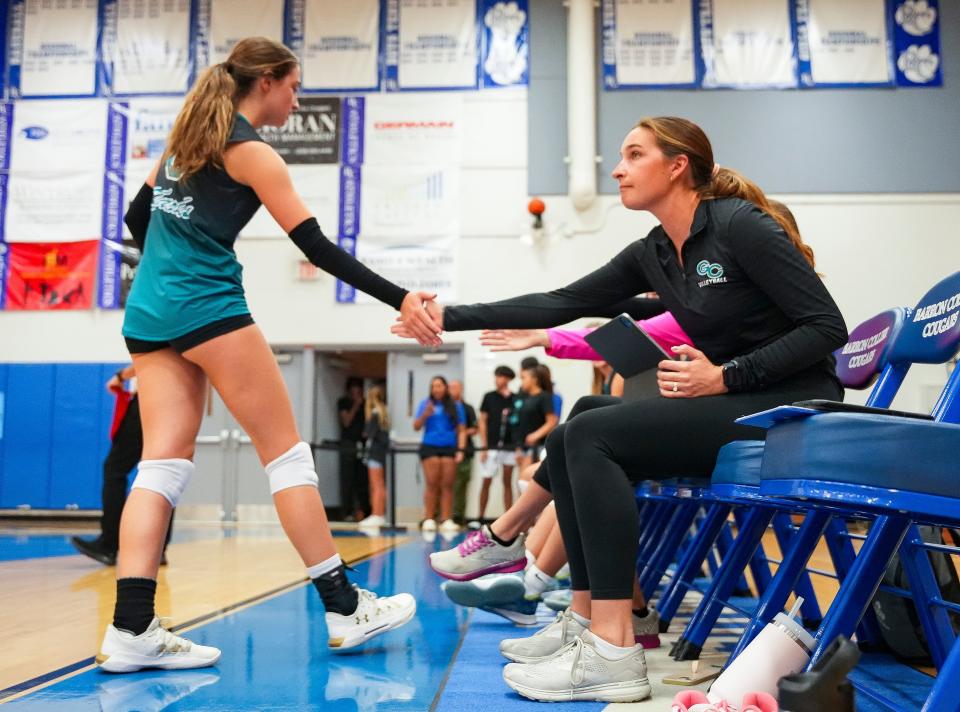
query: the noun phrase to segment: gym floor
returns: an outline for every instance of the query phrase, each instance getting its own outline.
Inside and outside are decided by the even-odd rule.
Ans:
[[[159,579],[157,608],[173,628],[199,643],[219,646],[225,653],[216,667],[189,671],[157,671],[115,676],[98,671],[93,662],[102,632],[113,614],[114,571],[75,553],[69,542],[72,529],[0,528],[0,636],[7,643],[5,661],[0,667],[0,704],[11,710],[346,710],[439,710],[443,711],[543,709],[515,694],[502,682],[498,640],[531,633],[491,614],[457,607],[447,600],[425,558],[428,552],[451,546],[440,537],[427,542],[416,532],[398,536],[366,536],[355,531],[335,531],[338,549],[345,560],[353,562],[352,580],[379,593],[409,591],[418,599],[418,613],[411,623],[350,654],[332,654],[326,648],[326,629],[318,596],[305,579],[301,563],[277,526],[228,528],[178,525]],[[932,678],[882,656],[865,656],[854,678],[905,710],[918,710]],[[690,663],[676,663],[667,656],[669,645],[696,604],[697,594],[692,592],[660,649],[647,653],[654,698],[643,703],[608,706],[620,710],[666,710],[678,687],[661,683],[664,677],[689,672]],[[732,612],[724,616],[705,652],[730,651],[745,620]],[[857,696],[860,712],[887,709],[863,692]],[[575,710],[604,710],[602,703],[575,703]],[[832,598],[829,579],[817,595]],[[540,606],[543,623],[553,614]]]

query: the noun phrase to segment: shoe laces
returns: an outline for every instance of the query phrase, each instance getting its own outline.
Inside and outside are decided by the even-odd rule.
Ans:
[[[554,621],[549,625],[536,632],[534,635],[539,635],[546,634],[549,628],[553,627],[558,621],[560,624],[560,640],[561,644],[564,644],[569,623],[572,618],[566,611],[558,613]]]
[[[585,666],[581,664],[581,660],[584,647],[584,643],[581,637],[577,637],[565,646],[568,652],[571,648],[573,652],[572,665],[570,672],[570,680],[572,685],[576,686],[582,682],[585,675]]]
[[[359,599],[370,601],[377,614],[386,612],[395,607],[394,603],[388,599],[378,597],[374,592],[361,588],[354,584]],[[358,611],[360,606],[358,601]]]
[[[164,626],[172,621],[172,619],[164,617],[160,619],[160,624],[157,629],[163,653],[177,653],[189,651],[192,647],[192,642],[187,639],[173,633]]]
[[[462,557],[466,557],[484,548],[495,545],[480,529],[470,533],[461,544],[457,547],[458,551]]]

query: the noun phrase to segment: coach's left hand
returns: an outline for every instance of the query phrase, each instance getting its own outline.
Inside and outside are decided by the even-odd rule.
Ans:
[[[688,345],[680,345],[671,348],[679,358],[687,360],[663,360],[658,365],[657,378],[661,396],[669,398],[689,398],[727,393],[727,389],[723,382],[722,368],[714,364],[700,351]]]

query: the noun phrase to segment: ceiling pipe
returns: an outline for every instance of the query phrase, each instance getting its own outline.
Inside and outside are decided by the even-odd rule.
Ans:
[[[596,69],[596,20],[594,0],[567,0],[568,13],[567,34],[567,80],[568,180],[569,196],[576,210],[585,211],[593,205],[597,195],[597,186]]]

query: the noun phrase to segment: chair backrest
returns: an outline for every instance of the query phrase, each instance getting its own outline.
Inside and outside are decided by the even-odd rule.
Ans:
[[[905,323],[909,310],[902,308],[895,308],[880,313],[858,325],[850,334],[846,345],[835,352],[837,376],[846,388],[863,389],[870,387],[887,365],[890,347]]]
[[[938,282],[919,302],[891,347],[888,359],[891,363],[923,363],[934,364],[945,363],[955,356],[960,348],[960,271]]]

